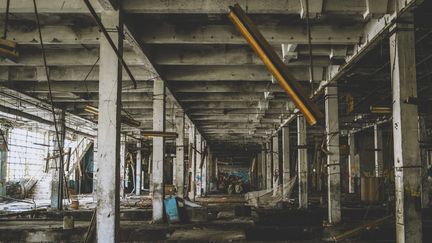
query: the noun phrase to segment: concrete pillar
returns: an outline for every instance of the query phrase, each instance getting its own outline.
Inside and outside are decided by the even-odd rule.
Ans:
[[[65,129],[65,110],[60,110],[56,112],[57,133],[54,131],[54,145],[53,154],[58,156],[56,159],[50,160],[50,165],[51,163],[50,169],[52,177],[51,186],[51,194],[50,198],[51,202],[51,208],[53,209],[62,210],[64,179],[64,163],[63,165],[64,157],[64,151]],[[63,158],[59,156],[62,154]]]
[[[272,189],[272,151],[271,141],[270,141],[266,143],[266,189]]]
[[[382,129],[376,124],[374,126],[374,149],[375,169],[375,176],[378,177],[382,177],[383,175],[384,164],[383,153],[383,152]]]
[[[195,150],[196,148],[195,167],[195,176],[194,180],[196,184],[195,191],[195,196],[201,197],[202,179],[202,175],[200,166],[202,158],[202,137],[200,133],[198,132],[197,131],[196,138],[196,145]]]
[[[207,142],[205,141],[203,141],[202,149],[202,153],[204,157],[205,155],[201,169],[201,182],[202,196],[206,196],[207,194],[207,167],[208,161],[207,146]]]
[[[97,171],[98,165],[98,136],[97,134],[93,141],[93,195],[97,195],[96,194],[97,190],[97,179],[98,175]],[[93,200],[95,201],[98,199],[94,196],[93,196]]]
[[[195,171],[196,151],[196,137],[195,135],[196,131],[195,127],[192,123],[189,127],[189,154],[188,158],[189,170],[189,199],[194,201],[196,193],[195,190],[196,185],[195,180]]]
[[[426,144],[432,144],[432,137],[428,134],[430,131],[432,123],[432,116],[428,114],[423,114],[419,116],[420,138],[420,143],[422,146],[420,148],[422,168],[422,208],[429,208],[430,202],[430,194],[432,190],[432,182],[428,178],[428,172],[431,166],[431,162],[429,156],[429,151],[430,147]]]
[[[163,205],[164,195],[164,168],[165,146],[165,137],[153,137],[153,170],[152,174],[153,186],[152,200],[153,210],[153,222],[162,222],[164,213]],[[165,132],[165,96],[166,98],[165,89],[165,82],[159,79],[154,80],[153,97],[153,130]]]
[[[184,143],[185,120],[184,112],[182,111],[177,114],[176,119],[176,131],[178,135],[177,139],[176,140],[176,155],[175,172],[176,170],[175,177],[175,183],[177,190],[177,196],[184,198]]]
[[[282,128],[282,140],[283,160],[283,185],[284,185],[288,184],[291,178],[290,177],[290,150],[289,131],[289,127],[287,126]],[[286,193],[284,190],[284,198],[286,198]]]
[[[325,101],[326,135],[326,144],[328,152],[327,158],[328,190],[328,219],[329,223],[334,224],[341,222],[341,202],[340,163],[339,140],[338,98],[337,87],[330,86],[325,88]]]
[[[141,193],[141,184],[142,160],[142,150],[141,152],[142,146],[141,141],[138,141],[137,144],[136,164],[135,175],[135,191],[136,195],[140,195]]]
[[[2,138],[0,141],[0,196],[7,196],[6,195],[6,188],[7,170],[7,161],[8,155],[7,144]],[[6,141],[8,141],[9,133],[8,129],[5,128],[5,129],[1,131]],[[0,197],[0,202],[4,200]]]
[[[261,172],[262,170],[261,185],[260,190],[263,190],[267,188],[266,185],[267,176],[266,171],[266,156],[267,158],[266,151],[266,144],[262,144],[261,157]]]
[[[126,136],[125,134],[121,134],[120,137],[120,159],[119,157],[120,165],[120,184],[121,182],[120,189],[120,196],[121,198],[125,198],[125,187],[127,186],[127,182],[125,178],[125,172],[126,148]]]
[[[349,193],[355,193],[355,147],[355,134],[351,132],[349,132],[348,135],[349,154],[348,161],[348,176],[349,178],[348,183],[349,189]]]
[[[414,103],[408,103],[407,99],[417,99],[417,93],[415,51],[415,38],[413,20],[411,17],[410,22],[401,22],[394,25],[391,30],[390,43],[390,55],[393,101],[393,127],[395,180],[396,212],[396,242],[422,242],[422,233],[421,198],[421,166],[419,146],[418,123],[418,118],[417,105]]]
[[[308,208],[308,169],[307,146],[307,140],[306,123],[306,119],[302,116],[297,116],[298,144],[298,172],[299,204],[299,208]]]
[[[273,173],[273,189],[275,193],[278,189],[280,183],[280,179],[279,160],[279,153],[278,134],[276,134],[272,139],[272,151]]]
[[[103,35],[101,33],[100,44],[99,87],[99,96],[98,137],[98,146],[97,191],[97,209],[96,213],[97,225],[97,241],[107,243],[119,241],[119,220],[120,214],[119,210],[120,170],[119,158],[120,154],[120,120],[121,86],[122,68],[113,50]],[[123,38],[118,33],[118,28],[121,32],[123,26],[119,12],[115,11],[102,11],[101,16],[102,22],[106,28],[110,30],[109,34],[122,53],[122,48]]]

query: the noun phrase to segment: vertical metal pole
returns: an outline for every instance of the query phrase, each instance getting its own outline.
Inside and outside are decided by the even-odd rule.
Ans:
[[[141,193],[141,183],[142,161],[142,150],[141,152],[142,146],[141,141],[138,141],[137,144],[136,164],[135,175],[136,177],[135,182],[135,193],[136,195],[140,195]]]
[[[308,208],[308,169],[307,146],[306,120],[303,116],[298,116],[297,119],[298,141],[298,178],[299,184],[298,182],[299,194],[299,208]]]
[[[176,121],[176,129],[178,136],[176,140],[176,163],[175,168],[176,174],[175,183],[177,190],[177,194],[180,198],[184,198],[184,139],[185,133],[184,135],[185,127],[185,119],[184,112],[182,111],[177,114]]]
[[[382,177],[383,175],[383,169],[384,165],[383,156],[383,149],[382,134],[382,130],[376,123],[374,126],[374,149],[375,169],[375,176],[378,177]]]

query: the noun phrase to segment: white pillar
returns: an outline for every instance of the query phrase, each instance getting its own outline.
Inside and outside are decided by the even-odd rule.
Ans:
[[[119,241],[119,220],[120,214],[119,210],[120,166],[119,162],[120,148],[120,119],[121,85],[122,68],[119,64],[118,58],[105,38],[101,33],[100,42],[99,89],[99,97],[98,138],[98,147],[97,192],[97,209],[96,213],[97,223],[97,241],[107,243]],[[119,12],[115,11],[102,11],[101,16],[102,22],[106,28],[110,30],[109,34],[122,53],[122,38],[118,33],[118,26],[122,32],[122,24]]]
[[[9,129],[5,128],[2,132],[6,141],[2,140],[0,140],[0,196],[6,196],[6,189],[7,169],[7,162],[8,154],[7,145],[9,134]],[[4,199],[0,197],[0,203]]]
[[[196,184],[195,192],[195,196],[201,197],[202,179],[202,175],[200,166],[203,154],[202,153],[202,137],[200,133],[198,132],[197,131],[196,138],[196,150],[195,169],[195,176],[194,180]]]
[[[153,192],[152,196],[153,200],[152,204],[153,206],[153,222],[162,222],[164,213],[163,212],[164,188],[164,168],[165,146],[165,137],[153,137],[153,170],[152,174],[153,186]],[[160,131],[164,132],[165,130],[165,83],[159,79],[154,80],[153,97],[153,131]]]
[[[189,195],[188,195],[190,200],[194,200],[195,198],[195,189],[196,185],[195,180],[195,168],[196,152],[195,148],[196,144],[196,138],[195,134],[196,130],[194,125],[192,124],[190,125],[189,126],[189,147],[188,145],[189,151],[188,161],[189,167],[189,179],[188,177],[189,183],[188,181],[189,187]]]
[[[328,153],[327,158],[328,188],[328,219],[329,223],[334,224],[341,222],[341,201],[340,164],[339,139],[338,99],[337,87],[330,86],[325,88],[325,96],[326,138],[326,142]]]
[[[121,134],[120,137],[120,180],[121,185],[120,186],[120,196],[121,198],[125,198],[125,188],[127,185],[125,174],[125,170],[126,150],[126,136],[125,134]]]
[[[374,149],[375,169],[375,176],[378,177],[382,177],[383,175],[383,169],[384,165],[383,156],[383,147],[382,134],[382,130],[376,123],[374,126]]]
[[[282,140],[283,160],[283,185],[285,185],[289,183],[290,179],[290,148],[289,131],[289,127],[287,126],[282,128]],[[286,193],[284,190],[284,198],[286,197]]]
[[[266,144],[262,144],[261,157],[261,172],[262,170],[261,185],[260,190],[263,190],[267,188],[266,185],[266,180],[267,176],[266,171]]]
[[[279,160],[279,153],[278,134],[276,134],[272,139],[272,153],[273,169],[273,173],[272,171],[273,177],[273,189],[275,193],[278,189],[280,183],[280,179]]]
[[[272,181],[273,177],[272,176],[272,145],[271,141],[270,141],[266,143],[266,188],[268,189],[272,189]]]
[[[411,23],[402,22],[394,25],[390,33],[394,33],[390,36],[390,54],[393,100],[393,126],[394,154],[396,210],[396,238],[397,242],[422,242],[422,219],[420,203],[421,199],[421,166],[419,146],[418,119],[417,105],[405,102],[410,98],[417,99],[417,93],[415,51],[415,42],[414,25]]]
[[[176,159],[175,170],[176,172],[175,183],[177,190],[177,194],[180,198],[184,198],[184,141],[185,119],[184,112],[182,111],[177,114],[176,119],[176,131],[178,135],[176,141]]]
[[[203,141],[202,152],[204,157],[204,153],[205,155],[201,170],[202,176],[201,175],[202,181],[202,187],[201,185],[202,191],[202,196],[206,196],[207,192],[207,180],[208,176],[207,171],[208,159],[207,146],[207,142],[205,141]]]
[[[355,193],[355,176],[356,178],[355,171],[355,134],[351,132],[349,132],[348,135],[349,155],[348,160],[349,182],[348,180],[349,188],[349,193]]]
[[[135,191],[136,195],[140,195],[141,193],[141,181],[142,163],[142,150],[141,152],[142,146],[141,141],[138,141],[137,144],[136,164],[135,175],[136,179],[135,180]]]
[[[299,194],[299,208],[308,208],[308,169],[307,146],[307,140],[306,123],[306,119],[302,116],[298,116],[297,119],[298,141],[298,178],[299,184],[298,182]]]

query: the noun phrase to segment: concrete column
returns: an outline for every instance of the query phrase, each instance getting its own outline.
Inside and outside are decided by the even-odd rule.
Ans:
[[[278,134],[277,134],[271,139],[273,140],[272,143],[273,167],[273,190],[276,191],[277,191],[280,183],[280,179],[279,160],[279,149],[278,138]]]
[[[101,33],[100,42],[99,89],[99,96],[98,137],[98,149],[97,190],[97,209],[96,213],[97,223],[97,241],[107,243],[119,241],[119,220],[120,214],[119,210],[120,168],[119,160],[120,152],[120,118],[121,86],[122,68],[113,50],[103,35]],[[115,11],[102,11],[101,18],[104,25],[109,31],[110,35],[122,53],[122,44],[123,38],[118,33],[118,26],[121,32],[123,26],[119,12]]]
[[[176,159],[175,170],[176,172],[175,183],[177,190],[177,196],[184,198],[184,143],[184,139],[185,133],[184,135],[185,127],[185,119],[184,112],[182,111],[177,114],[176,119],[176,131],[178,135],[177,139],[176,140]]]
[[[64,179],[64,163],[63,165],[64,157],[64,151],[65,129],[65,110],[57,111],[56,112],[57,133],[54,131],[54,145],[53,154],[58,156],[57,158],[50,161],[50,169],[52,177],[51,186],[51,194],[50,198],[51,202],[51,208],[53,209],[62,210]],[[62,154],[63,158],[59,156]]]
[[[393,101],[393,127],[395,180],[396,212],[396,242],[422,242],[422,233],[421,196],[421,166],[419,146],[418,123],[418,118],[417,105],[414,103],[408,103],[407,100],[412,98],[417,99],[417,93],[415,51],[415,38],[413,20],[411,17],[410,23],[405,21],[394,25],[390,33],[394,33],[390,36],[390,55]]]
[[[382,134],[382,130],[376,123],[374,126],[374,149],[375,169],[375,176],[378,177],[382,177],[383,175],[384,164],[383,157],[383,147]]]
[[[266,144],[262,144],[261,157],[261,169],[262,173],[261,184],[260,190],[263,190],[267,188],[266,185],[267,174],[266,173],[266,156],[267,158],[266,151]]]
[[[126,151],[126,136],[125,134],[121,134],[120,137],[120,159],[119,157],[120,165],[120,184],[121,182],[120,189],[120,196],[121,198],[125,198],[125,188],[127,185],[127,183],[125,177],[125,169]]]
[[[194,125],[193,124],[189,126],[189,154],[188,158],[189,170],[189,199],[194,201],[196,193],[195,190],[196,185],[195,180],[195,171],[196,151],[195,149],[196,145],[196,135],[195,137],[196,130]]]
[[[349,179],[348,183],[349,189],[349,193],[355,193],[355,171],[354,173],[355,167],[355,134],[351,132],[349,132],[348,135],[349,154],[348,161],[348,173]]]
[[[136,164],[135,175],[135,191],[136,195],[140,195],[141,193],[141,181],[142,163],[142,151],[141,153],[142,146],[141,141],[138,141],[137,144]]]
[[[340,163],[339,140],[338,98],[337,87],[325,87],[325,101],[326,135],[326,142],[328,153],[327,158],[328,190],[328,219],[329,223],[334,224],[341,222],[341,202]]]
[[[287,126],[282,128],[282,140],[283,160],[283,185],[284,185],[288,184],[291,178],[290,177],[290,150],[289,131],[289,127]],[[284,190],[284,198],[286,198],[286,193]]]
[[[201,169],[201,182],[202,196],[206,196],[207,192],[207,167],[208,161],[207,146],[207,142],[205,141],[203,141],[202,149],[202,153],[204,157],[205,155]]]
[[[307,140],[306,123],[306,119],[302,116],[298,116],[297,119],[298,141],[298,178],[299,184],[298,182],[299,194],[299,208],[308,208],[308,169],[307,146]]]
[[[1,131],[6,141],[5,143],[2,138],[0,141],[0,196],[6,196],[6,190],[7,170],[7,164],[8,152],[6,143],[8,140],[9,134],[9,130],[5,128],[5,129]],[[0,202],[3,201],[2,197],[1,199],[0,197]]]
[[[163,222],[163,210],[164,190],[164,168],[165,146],[165,137],[153,137],[153,170],[152,174],[153,186],[153,191],[152,195],[153,203],[153,222]],[[153,97],[153,130],[165,132],[165,95],[165,83],[159,79],[154,80]]]
[[[195,191],[195,196],[201,197],[202,179],[202,175],[200,166],[202,158],[202,137],[200,133],[198,132],[197,131],[196,138],[196,145],[195,150],[196,148],[195,166],[195,175],[194,180],[196,184]]]
[[[432,138],[430,135],[430,131],[432,123],[432,116],[428,114],[423,114],[419,116],[420,138],[420,143],[422,146],[420,148],[422,168],[422,208],[429,208],[430,200],[429,196],[432,189],[432,182],[428,178],[428,171],[431,166],[431,162],[429,156],[429,151],[430,147],[426,144],[432,144]]]
[[[93,141],[93,195],[97,195],[96,194],[97,190],[97,179],[98,175],[97,171],[98,167],[98,136],[97,134]],[[98,199],[94,196],[93,196],[93,200],[95,201]]]
[[[272,189],[272,150],[271,141],[266,143],[266,189]]]

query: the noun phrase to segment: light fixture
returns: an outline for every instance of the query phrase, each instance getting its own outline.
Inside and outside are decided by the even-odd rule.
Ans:
[[[127,116],[121,115],[120,120],[121,123],[134,127],[138,127],[141,126],[141,122],[138,121],[133,119]],[[98,113],[98,108],[95,107],[90,105],[86,105],[84,108],[84,111],[88,112],[97,116],[98,116],[99,112]]]
[[[155,131],[142,131],[141,134],[142,136],[147,137],[158,137],[173,138],[177,138],[178,136],[179,135],[175,132],[171,132]]]
[[[391,114],[392,112],[392,108],[390,107],[373,106],[372,106],[370,106],[370,109],[371,113],[380,114]]]
[[[323,114],[320,111],[317,106],[304,92],[300,85],[292,75],[288,73],[287,69],[283,62],[262,35],[243,10],[237,3],[234,7],[230,7],[230,12],[228,16],[233,23],[250,45],[252,48],[262,60],[267,68],[278,81],[280,85],[290,97],[291,99],[303,114],[310,125],[315,125],[319,119],[323,118]]]

